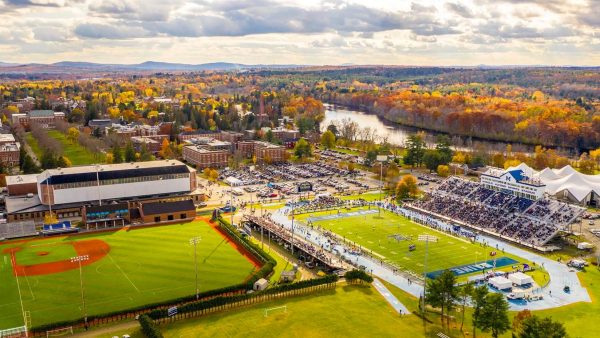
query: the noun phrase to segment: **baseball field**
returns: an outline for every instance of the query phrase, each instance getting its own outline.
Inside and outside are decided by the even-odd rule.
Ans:
[[[124,228],[117,231],[74,236],[54,237],[11,242],[0,244],[0,325],[0,329],[22,326],[24,321],[21,306],[31,319],[31,326],[83,317],[80,272],[78,263],[70,261],[72,257],[81,256],[88,257],[82,264],[82,277],[85,303],[88,315],[101,314],[195,294],[194,248],[190,243],[190,238],[200,236],[202,240],[197,244],[200,292],[242,283],[258,265],[249,257],[244,255],[225,237],[205,221],[198,220],[193,222],[166,226],[132,229]]]
[[[310,219],[313,225],[332,231],[347,240],[373,252],[373,256],[398,267],[419,274],[423,274],[426,262],[428,277],[432,277],[446,269],[464,267],[463,272],[458,275],[462,279],[482,271],[476,271],[476,266],[483,262],[492,265],[495,258],[497,267],[510,269],[514,265],[518,263],[531,263],[492,247],[486,247],[476,243],[471,243],[468,239],[456,237],[413,222],[402,216],[382,210],[380,217],[374,208],[363,207],[350,210],[343,210],[338,218],[336,210],[299,215],[297,219],[306,222]],[[435,237],[438,241],[428,243],[429,252],[425,263],[425,247],[426,243],[418,240],[419,235],[429,235]],[[491,252],[496,252],[496,256],[491,256]],[[414,250],[408,250],[414,244]]]

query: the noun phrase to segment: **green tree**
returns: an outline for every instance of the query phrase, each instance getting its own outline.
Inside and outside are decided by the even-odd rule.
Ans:
[[[112,154],[113,160],[112,158],[112,163],[123,163],[123,154],[120,146],[117,143],[112,149]]]
[[[565,327],[562,323],[553,321],[552,319],[548,317],[541,319],[536,315],[530,317],[523,320],[517,333],[517,338],[563,338],[568,337]]]
[[[414,134],[409,136],[405,144],[406,148],[406,155],[404,158],[404,163],[413,166],[420,166],[423,161],[423,157],[425,153],[425,143],[421,134]]]
[[[321,136],[321,145],[327,149],[331,149],[335,147],[336,137],[335,139],[335,134],[329,130],[326,130]]]
[[[23,159],[23,163],[21,166],[21,170],[22,170],[24,174],[30,174],[39,172],[39,169],[29,154],[25,154],[24,158]]]
[[[437,138],[437,142],[435,148],[438,153],[440,157],[441,163],[439,164],[447,164],[451,161],[453,156],[453,152],[450,147],[450,139],[445,135],[439,135]]]
[[[299,159],[307,158],[308,157],[312,156],[312,149],[310,144],[303,138],[301,138],[296,144],[294,148],[294,155]]]
[[[473,306],[472,322],[473,328],[473,337],[476,337],[476,329],[482,327],[482,314],[484,306],[485,306],[487,297],[489,293],[488,287],[484,285],[474,289],[471,299]]]
[[[152,161],[154,158],[154,156],[148,151],[147,146],[145,143],[143,143],[140,150],[140,161]]]
[[[442,160],[442,156],[440,154],[437,150],[426,150],[424,155],[423,158],[423,163],[425,164],[426,168],[432,171],[436,170],[439,165],[443,164]]]
[[[131,141],[126,144],[124,155],[125,159],[125,162],[135,162],[136,160],[136,155],[135,150]]]
[[[327,130],[331,132],[336,136],[338,135],[338,130],[336,125],[334,124],[330,124],[327,128]]]
[[[444,320],[444,314],[446,314],[448,326],[449,324],[449,314],[454,309],[459,298],[458,288],[456,285],[456,277],[453,272],[449,270],[446,270],[434,279],[428,281],[428,282],[425,298],[426,303],[434,307],[439,307],[441,310],[441,320],[443,326]]]
[[[465,314],[466,306],[472,295],[475,289],[474,285],[471,283],[466,283],[460,287],[458,293],[458,297],[460,301],[461,309],[461,324],[460,328],[461,332],[463,331],[465,316]]]
[[[504,295],[497,293],[491,293],[486,298],[485,304],[481,312],[480,325],[481,328],[484,332],[491,331],[492,337],[496,338],[503,333],[510,329],[510,321],[508,315],[508,310],[509,306]]]
[[[365,159],[365,165],[370,166],[376,161],[378,153],[376,150],[372,149],[372,150],[367,151]]]

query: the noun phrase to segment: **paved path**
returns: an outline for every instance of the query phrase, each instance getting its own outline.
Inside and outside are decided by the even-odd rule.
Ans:
[[[510,302],[510,308],[517,311],[525,309],[538,310],[553,308],[579,302],[591,302],[587,289],[582,286],[577,276],[576,271],[563,264],[488,236],[479,235],[478,241],[484,242],[493,247],[497,245],[498,249],[526,259],[544,267],[550,276],[550,284],[541,291],[545,299],[532,302]],[[405,276],[396,274],[390,269],[373,260],[366,256],[350,254],[348,249],[341,245],[329,246],[328,239],[318,232],[295,221],[294,226],[295,233],[303,236],[308,240],[350,261],[356,266],[364,266],[365,270],[416,297],[422,296],[423,290],[422,284],[414,283]],[[272,219],[277,222],[284,225],[287,229],[291,229],[291,221],[285,213],[289,209],[286,207],[273,212]],[[569,295],[562,290],[566,284],[571,288]]]
[[[410,314],[407,308],[384,286],[378,278],[374,278],[373,285],[378,291],[386,300],[398,313],[403,314]]]

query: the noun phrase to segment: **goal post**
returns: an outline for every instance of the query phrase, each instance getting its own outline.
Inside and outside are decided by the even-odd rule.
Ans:
[[[73,327],[71,326],[67,327],[51,330],[46,331],[46,337],[54,337],[68,335],[73,335]]]
[[[287,313],[287,305],[283,305],[283,306],[274,307],[265,309],[265,312],[264,317],[268,317],[269,313],[275,311],[280,311],[284,313]]]
[[[27,337],[27,327],[25,326],[19,326],[21,327],[17,327],[1,330],[0,331],[0,338],[10,338],[23,337]]]

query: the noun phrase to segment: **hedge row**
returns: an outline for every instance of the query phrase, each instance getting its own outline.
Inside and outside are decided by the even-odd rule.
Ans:
[[[163,338],[163,336],[161,332],[158,327],[152,319],[146,315],[143,315],[139,316],[138,320],[140,324],[142,332],[146,338]]]
[[[226,221],[220,218],[219,223],[222,229],[228,232],[236,243],[242,246],[265,264],[249,278],[245,282],[235,285],[206,291],[199,294],[199,298],[209,298],[223,294],[239,292],[252,289],[254,282],[259,279],[268,277],[272,273],[277,262],[268,254],[259,247],[245,238]],[[88,323],[98,319],[122,316],[137,312],[141,312],[148,309],[163,307],[195,301],[196,297],[194,293],[192,295],[144,305],[132,308],[92,316],[88,316]],[[78,319],[51,323],[33,327],[29,330],[33,333],[38,333],[69,326],[75,326],[83,324],[83,318]]]
[[[338,279],[338,275],[328,275],[323,277],[315,279],[305,280],[290,284],[284,284],[258,292],[222,297],[216,297],[211,299],[194,302],[178,307],[178,313],[185,313],[199,311],[242,301],[246,300],[266,294],[279,293],[306,288],[327,284],[335,283]],[[157,309],[148,313],[148,316],[154,320],[168,317],[168,309]]]

